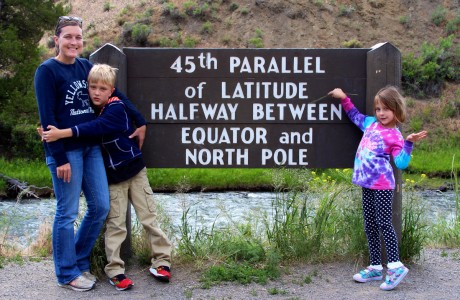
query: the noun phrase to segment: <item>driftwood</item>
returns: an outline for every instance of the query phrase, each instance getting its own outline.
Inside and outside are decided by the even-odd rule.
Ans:
[[[19,181],[18,179],[12,178],[3,174],[0,174],[0,178],[4,179],[8,185],[7,194],[6,193],[7,198],[18,198],[16,197],[25,198],[33,198],[40,199],[41,197],[45,197],[49,196],[53,193],[53,189],[48,187],[39,187],[32,185],[30,185],[26,182]]]

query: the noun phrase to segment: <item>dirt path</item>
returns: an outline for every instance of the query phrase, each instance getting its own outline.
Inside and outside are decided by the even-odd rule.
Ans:
[[[148,271],[134,268],[129,269],[127,273],[136,284],[131,290],[122,292],[117,291],[105,280],[98,282],[94,290],[87,292],[77,292],[61,288],[56,285],[52,260],[46,260],[39,262],[29,262],[22,265],[9,264],[0,270],[0,277],[2,281],[2,287],[0,291],[0,299],[157,299],[340,299],[369,299],[378,297],[384,299],[457,299],[460,294],[460,249],[441,250],[437,249],[426,249],[421,259],[415,264],[408,266],[410,271],[407,277],[395,290],[387,292],[379,289],[380,282],[362,284],[356,283],[352,280],[352,274],[362,266],[356,266],[351,263],[337,263],[318,265],[302,265],[285,268],[282,277],[265,285],[254,284],[244,285],[229,283],[216,286],[209,289],[200,289],[199,273],[182,266],[173,269],[173,280],[168,285],[158,282],[148,275]],[[312,279],[311,284],[304,281],[308,276]]]

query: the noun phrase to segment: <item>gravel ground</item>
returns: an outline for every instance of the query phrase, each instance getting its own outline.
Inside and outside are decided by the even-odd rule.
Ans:
[[[265,285],[253,284],[245,285],[229,283],[216,286],[209,289],[202,289],[198,280],[199,273],[188,268],[180,266],[173,268],[172,273],[173,278],[169,284],[158,282],[148,275],[148,270],[132,267],[126,272],[136,284],[131,290],[120,292],[115,290],[105,279],[98,282],[94,290],[86,292],[78,292],[58,287],[55,281],[53,263],[50,259],[39,262],[28,262],[22,265],[8,264],[0,270],[0,277],[3,283],[0,292],[0,299],[186,299],[361,299],[378,297],[384,299],[459,299],[460,291],[460,249],[425,249],[421,258],[417,263],[408,266],[410,271],[402,283],[394,291],[383,291],[379,289],[380,282],[364,283],[355,283],[352,279],[352,275],[362,267],[349,263],[332,263],[317,265],[299,265],[286,268],[284,273],[280,278]],[[305,277],[311,277],[311,283],[305,283]]]

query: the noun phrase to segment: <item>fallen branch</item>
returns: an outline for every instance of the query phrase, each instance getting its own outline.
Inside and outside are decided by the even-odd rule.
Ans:
[[[14,197],[21,196],[21,198],[25,196],[25,197],[29,198],[33,197],[40,200],[40,196],[45,195],[49,195],[53,192],[52,188],[46,187],[37,187],[33,185],[28,185],[27,182],[23,182],[0,173],[0,178],[3,178],[9,186],[8,190],[14,192],[11,193]]]

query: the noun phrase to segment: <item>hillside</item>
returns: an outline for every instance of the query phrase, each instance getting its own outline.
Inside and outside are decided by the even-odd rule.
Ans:
[[[446,23],[458,17],[459,1],[455,0],[442,1],[436,0],[310,0],[196,0],[192,1],[176,0],[119,0],[115,1],[105,0],[84,1],[80,0],[68,0],[62,2],[71,8],[70,14],[82,17],[84,21],[84,28],[87,47],[94,50],[99,45],[110,42],[120,46],[126,46],[126,40],[123,36],[123,26],[129,23],[140,23],[148,25],[152,30],[145,45],[152,46],[165,45],[169,39],[173,45],[182,46],[188,41],[195,47],[208,48],[216,47],[237,48],[260,46],[268,48],[340,48],[345,42],[356,40],[363,47],[370,47],[381,42],[390,42],[403,52],[417,51],[423,41],[435,42],[441,37],[446,36]],[[444,19],[437,27],[431,20],[439,7],[444,8]],[[260,38],[262,42],[256,45],[250,41],[255,38]]]

